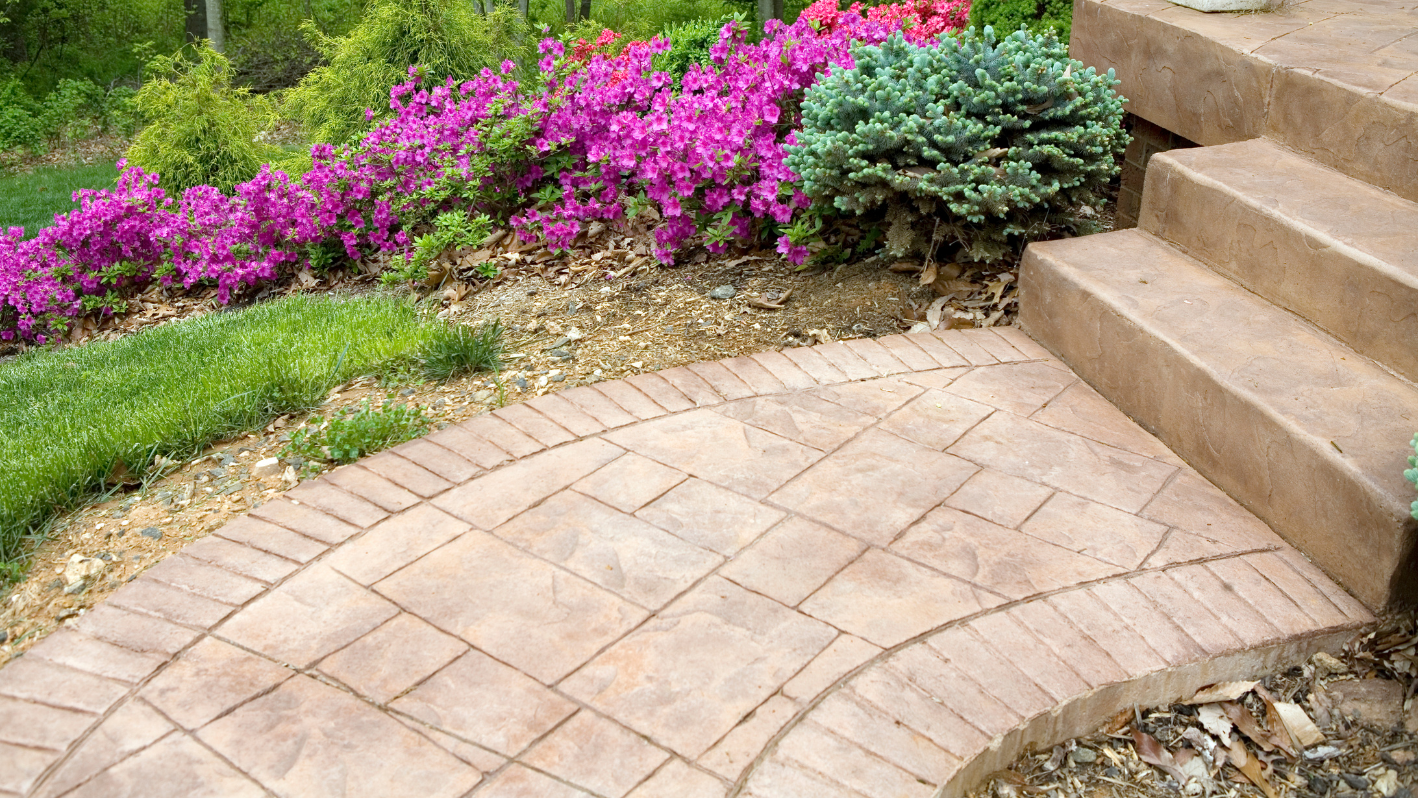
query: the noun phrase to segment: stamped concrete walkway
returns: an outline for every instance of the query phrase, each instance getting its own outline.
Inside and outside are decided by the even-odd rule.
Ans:
[[[1210,682],[1256,672],[1343,640],[1371,616],[1302,557],[1014,329],[905,336],[827,345],[680,368],[546,396],[442,431],[303,485],[168,559],[0,672],[0,794],[48,796],[313,796],[701,798],[890,798],[956,793],[1030,744],[1076,735],[1131,702],[1165,701]]]

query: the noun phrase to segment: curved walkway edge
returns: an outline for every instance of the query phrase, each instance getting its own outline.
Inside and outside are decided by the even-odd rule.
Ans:
[[[1088,732],[1119,709],[1171,701],[1215,681],[1248,677],[1342,644],[1373,617],[1295,550],[1108,403],[1023,333],[1010,328],[895,336],[760,354],[580,387],[501,409],[306,482],[159,564],[0,671],[0,796],[379,796],[505,798],[880,798],[956,796],[1024,750]]]

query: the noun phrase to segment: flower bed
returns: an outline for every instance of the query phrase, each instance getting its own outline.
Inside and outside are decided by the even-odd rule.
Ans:
[[[615,34],[567,49],[554,39],[542,42],[541,79],[534,85],[518,85],[509,62],[465,82],[428,86],[417,70],[390,95],[394,115],[353,146],[313,148],[313,169],[296,179],[268,167],[228,196],[205,185],[168,197],[153,176],[129,166],[114,190],[79,192],[80,207],[28,242],[15,229],[0,237],[0,338],[45,340],[82,314],[123,312],[125,298],[148,284],[215,285],[223,303],[241,288],[284,278],[310,265],[312,253],[335,241],[354,259],[375,251],[407,250],[414,229],[451,210],[485,214],[516,229],[525,238],[544,237],[554,248],[569,247],[587,222],[647,214],[656,222],[654,255],[667,264],[691,242],[722,252],[733,240],[772,243],[795,264],[807,258],[801,237],[786,234],[812,205],[786,161],[805,91],[831,69],[851,69],[854,48],[881,43],[903,28],[911,40],[927,42],[964,21],[963,0],[911,0],[895,5],[842,11],[823,0],[791,26],[771,21],[761,42],[749,43],[742,22],[725,24],[708,66],[693,64],[678,83],[651,62],[670,45],[665,39],[631,43],[614,55],[606,53]]]

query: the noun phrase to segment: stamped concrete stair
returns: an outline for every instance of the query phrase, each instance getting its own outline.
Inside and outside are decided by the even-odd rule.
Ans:
[[[1149,168],[1147,191],[1151,193],[1140,224],[1251,291],[1311,321],[1341,341],[1409,379],[1418,379],[1418,226],[1418,204],[1338,172],[1263,138],[1226,145],[1176,150],[1158,155]]]
[[[1409,0],[1292,0],[1274,12],[1241,15],[1207,14],[1163,0],[1076,0],[1070,54],[1092,67],[1114,69],[1130,112],[1170,134],[1201,146],[1158,153],[1147,162],[1137,229],[1030,246],[1021,269],[1021,323],[1096,389],[1309,556],[1373,609],[1414,603],[1418,596],[1413,489],[1402,476],[1418,415],[1418,135],[1418,19]]]
[[[1407,513],[1414,490],[1403,478],[1405,444],[1418,426],[1418,390],[1302,319],[1231,282],[1149,232],[1132,230],[1031,246],[1022,278],[1027,301],[1022,311],[1027,329],[1064,358],[1081,376],[1210,479],[1313,558],[1372,607],[1412,596],[1414,523]]]

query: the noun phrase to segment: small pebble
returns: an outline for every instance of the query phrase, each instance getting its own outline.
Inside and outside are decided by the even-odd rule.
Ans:
[[[1352,774],[1345,774],[1341,773],[1338,777],[1342,780],[1351,788],[1357,790],[1366,790],[1369,786],[1369,782],[1367,778]]]
[[[121,509],[113,511],[111,517],[116,518],[121,518],[125,515],[125,511]]]
[[[160,540],[162,537],[162,532],[156,527],[150,527],[143,529],[140,533],[141,535],[155,540]]]
[[[3,644],[7,642],[9,638],[9,633],[5,630],[0,630],[0,644]]]
[[[602,369],[596,369],[592,372],[594,377],[600,377],[604,375]]]
[[[573,358],[573,355],[569,352],[563,349],[552,349],[549,354],[553,357],[562,360],[569,360]]]
[[[1085,748],[1076,748],[1071,752],[1070,757],[1075,764],[1091,764],[1097,760],[1097,753],[1091,749]]]
[[[715,299],[724,300],[731,299],[736,296],[737,291],[732,285],[724,285],[712,289],[709,293],[709,297]]]
[[[564,374],[558,372],[550,377],[551,382],[555,382],[558,383],[563,382],[566,378]]]
[[[520,389],[525,391],[528,387],[528,383],[526,379],[520,376],[515,379],[515,385]]]
[[[411,388],[406,388],[400,392],[400,396],[406,397],[411,396],[415,393],[415,390]]]

